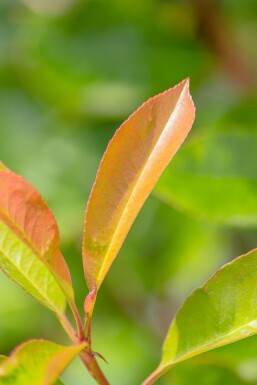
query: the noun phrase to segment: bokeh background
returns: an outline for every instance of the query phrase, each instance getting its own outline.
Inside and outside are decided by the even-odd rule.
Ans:
[[[57,0],[0,0],[0,159],[11,169],[27,178],[43,195],[56,215],[60,229],[63,252],[70,266],[80,309],[87,291],[82,271],[81,248],[84,210],[99,162],[109,140],[120,124],[147,98],[172,86],[190,75],[191,90],[197,109],[197,117],[191,133],[139,215],[101,290],[96,308],[93,327],[94,348],[108,360],[109,364],[100,363],[112,385],[137,385],[154,369],[160,358],[162,342],[172,317],[186,296],[224,263],[257,246],[257,103],[256,84],[257,62],[257,0]],[[254,337],[182,364],[157,383],[159,384],[188,385],[232,385],[257,384],[257,339]],[[1,273],[0,280],[0,351],[6,355],[21,341],[31,338],[45,338],[68,343],[55,318]],[[94,384],[77,358],[61,377],[66,385],[89,385]]]

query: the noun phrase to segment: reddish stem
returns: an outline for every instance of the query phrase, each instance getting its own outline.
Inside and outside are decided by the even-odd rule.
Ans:
[[[80,354],[81,359],[87,368],[91,376],[96,380],[99,385],[109,385],[109,384],[97,363],[91,350],[90,329],[90,325],[89,328],[87,338],[84,337],[84,333],[82,324],[80,316],[76,306],[75,302],[70,302],[70,306],[75,318],[77,326],[77,335],[76,333],[66,316],[63,314],[58,314],[58,318],[65,331],[68,335],[73,345],[78,345],[84,341],[88,342],[86,348]]]
[[[70,300],[69,304],[75,319],[76,323],[78,336],[78,339],[81,343],[84,339],[84,336],[83,327],[80,315],[75,302],[71,301]]]
[[[159,372],[161,371],[157,368],[142,384],[143,385],[150,385],[152,384],[159,378],[163,375],[163,372]]]
[[[102,372],[96,361],[94,357],[90,352],[84,351],[80,354],[81,359],[87,368],[92,377],[96,380],[99,385],[109,385],[109,383]]]

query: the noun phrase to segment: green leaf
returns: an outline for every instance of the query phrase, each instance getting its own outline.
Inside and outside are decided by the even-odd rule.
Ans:
[[[177,366],[171,374],[171,379],[170,384],[183,385],[190,385],[194,384],[201,385],[219,385],[223,384],[236,385],[250,385],[251,383],[246,381],[240,377],[236,371],[228,365],[216,364],[212,364],[207,362],[198,363],[200,362],[192,363],[183,364]]]
[[[160,365],[144,384],[149,385],[177,363],[219,347],[247,337],[257,333],[257,268],[257,249],[247,254],[237,258],[217,271],[207,282],[203,287],[193,292],[181,307],[171,325],[164,343],[162,359]]]
[[[178,155],[164,173],[157,184],[155,190],[155,194],[168,203],[195,216],[214,222],[222,224],[244,226],[256,226],[257,222],[257,159],[256,155],[257,141],[257,135],[253,133],[217,133],[198,140],[182,148]]]
[[[222,346],[214,350],[209,352],[204,355],[206,357],[210,360],[217,361],[217,360],[225,362],[229,362],[230,365],[234,364],[238,364],[243,361],[248,361],[257,360],[257,334],[249,337],[242,340],[237,341],[231,344]]]
[[[43,304],[51,310],[57,313],[63,313],[66,306],[66,297],[71,302],[73,298],[73,291],[69,271],[65,261],[59,249],[59,234],[56,222],[52,213],[39,193],[26,181],[21,177],[13,173],[1,164],[0,167],[0,268],[12,279]]]
[[[187,136],[194,120],[194,106],[189,93],[189,82],[186,80],[176,86],[150,99],[145,103],[121,125],[110,142],[100,165],[87,207],[85,221],[83,248],[83,255],[84,269],[87,283],[90,290],[99,288],[118,252],[136,216],[165,168]],[[90,299],[86,306],[90,307]]]
[[[40,340],[32,340],[21,345],[15,349],[7,359],[0,364],[0,385],[50,385],[54,384],[63,371],[69,364],[81,351],[85,346],[85,344],[71,347],[65,347],[48,341]]]

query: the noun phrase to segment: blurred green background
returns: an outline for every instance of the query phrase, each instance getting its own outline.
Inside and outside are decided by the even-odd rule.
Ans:
[[[257,101],[256,84],[257,62],[257,0],[128,0],[0,0],[0,159],[11,169],[27,178],[43,195],[56,215],[60,228],[63,252],[71,269],[78,302],[81,309],[87,291],[82,271],[81,250],[84,210],[99,162],[109,140],[120,124],[147,98],[172,86],[190,75],[191,90],[197,109],[197,117],[191,133],[139,215],[100,292],[93,323],[93,346],[110,364],[100,363],[112,385],[137,385],[154,369],[160,358],[162,341],[172,317],[185,297],[224,263],[257,246]],[[157,384],[188,385],[228,385],[257,384],[257,338],[254,337],[181,364]],[[55,318],[1,273],[0,278],[0,352],[6,354],[24,339],[44,337],[59,342],[67,341]],[[77,358],[61,377],[66,385],[89,385],[94,384]]]

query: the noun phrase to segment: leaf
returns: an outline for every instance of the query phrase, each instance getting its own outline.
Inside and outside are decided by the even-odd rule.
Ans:
[[[145,103],[121,125],[110,142],[101,162],[89,200],[86,212],[83,245],[83,258],[86,281],[90,290],[100,286],[119,250],[135,218],[159,177],[186,137],[192,125],[194,118],[194,106],[189,93],[189,81],[185,80],[177,86],[150,99]]]
[[[33,340],[22,344],[11,353],[10,357],[0,364],[0,385],[50,385],[55,383],[62,372],[76,356],[82,351],[86,344],[81,344],[77,346],[69,347],[61,346],[49,341],[39,340]]]
[[[222,224],[244,226],[256,226],[257,222],[257,159],[256,155],[257,141],[257,135],[253,133],[217,133],[198,140],[184,147],[171,165],[164,173],[157,184],[155,190],[155,194],[168,203],[195,216],[214,222]]]
[[[7,275],[21,286],[30,294],[36,298],[43,304],[55,312],[64,312],[66,304],[66,300],[65,295],[69,299],[73,299],[73,291],[69,271],[65,261],[59,249],[59,233],[53,214],[39,193],[26,181],[21,177],[12,172],[1,164],[0,167],[0,267]]]
[[[196,290],[187,299],[177,314],[171,325],[164,343],[162,359],[160,365],[144,384],[147,385],[153,383],[149,380],[158,378],[177,363],[211,350],[242,339],[248,337],[257,333],[257,271],[256,267],[257,263],[257,248],[249,253],[238,258],[224,266],[213,275],[202,288]]]
[[[229,365],[202,363],[188,363],[187,365],[183,364],[177,366],[174,371],[174,376],[170,375],[173,380],[174,381],[170,381],[170,384],[183,385],[190,385],[194,384],[201,385],[219,385],[223,384],[236,385],[249,385],[254,383],[247,382],[238,375],[237,371],[232,369]]]
[[[217,361],[217,360],[227,362],[231,365],[233,364],[237,365],[243,361],[250,361],[257,360],[257,335],[253,335],[249,337],[242,340],[237,341],[231,344],[222,346],[216,349],[205,354],[204,357],[206,357],[210,360]]]

